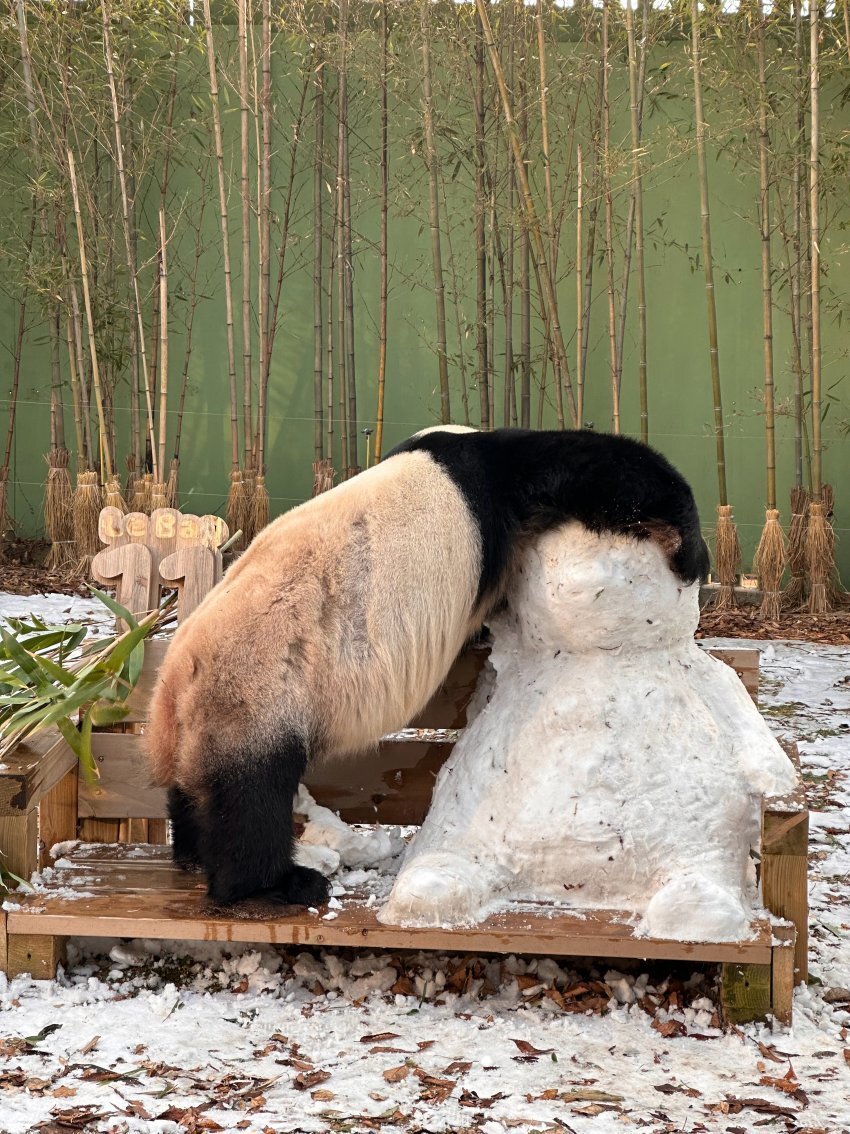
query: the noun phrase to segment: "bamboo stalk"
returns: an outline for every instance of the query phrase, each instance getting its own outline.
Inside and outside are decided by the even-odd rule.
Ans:
[[[239,433],[232,292],[227,195],[219,104],[216,56],[209,0],[203,0],[203,10],[206,38],[206,46],[209,74],[215,156],[218,176],[220,221],[224,270],[225,311],[230,397],[231,443],[231,471],[236,472],[239,467]],[[228,521],[233,531],[242,527],[241,502],[234,499],[233,506],[229,504]],[[231,485],[238,482],[231,476]]]
[[[474,69],[473,94],[475,125],[474,219],[475,233],[476,291],[476,379],[479,395],[481,428],[486,428],[490,416],[489,403],[488,373],[489,369],[487,331],[487,261],[485,209],[486,199],[484,183],[486,163],[485,142],[484,57],[484,42],[480,19],[476,13],[474,48]]]
[[[582,320],[583,336],[581,351],[582,381],[586,388],[587,361],[588,357],[595,257],[597,223],[601,196],[602,170],[602,92],[603,70],[600,66],[597,86],[596,111],[592,139],[592,173],[587,182],[590,193],[586,235],[587,233],[585,256],[583,314]]]
[[[87,446],[83,423],[82,406],[76,362],[74,339],[72,325],[72,316],[68,305],[66,305],[66,338],[73,404],[77,458],[79,464],[84,467],[88,460]]]
[[[770,205],[771,191],[769,162],[770,144],[768,121],[770,110],[767,84],[765,18],[763,14],[762,0],[758,0],[759,16],[756,33],[759,97],[758,124],[759,184],[759,206],[761,249],[764,381],[766,464],[767,476],[766,491],[767,509],[776,509],[776,473],[774,376],[772,294],[771,235]]]
[[[625,12],[628,47],[633,190],[632,202],[635,230],[635,252],[637,273],[639,358],[638,369],[640,436],[644,444],[649,441],[647,331],[642,164],[641,159],[643,106],[645,86],[648,29],[650,12],[648,0],[642,0],[642,28],[639,66],[636,57],[634,18],[630,0],[627,1]],[[621,341],[619,351],[618,376],[622,375],[623,357],[622,334],[625,323],[625,308],[621,313]],[[627,264],[624,280],[624,303],[628,288],[629,268]],[[627,253],[630,262],[632,242],[629,234]]]
[[[314,462],[321,462],[324,457],[324,353],[323,334],[324,326],[323,303],[323,191],[324,103],[324,65],[320,59],[315,72],[314,83],[315,87],[314,108],[315,124],[314,135],[313,186],[313,301],[314,323]]]
[[[246,466],[251,463],[253,412],[252,404],[251,335],[251,192],[249,170],[249,92],[248,69],[248,0],[237,0],[237,25],[239,68],[241,236],[242,350],[242,402],[244,459]]]
[[[803,210],[802,175],[802,148],[805,137],[805,110],[806,86],[802,54],[802,0],[793,0],[795,37],[794,60],[796,95],[797,129],[794,148],[793,173],[793,234],[794,264],[791,276],[791,321],[795,339],[794,424],[795,486],[803,486],[803,424],[804,420],[803,393],[802,314],[802,264],[801,217]]]
[[[337,231],[336,208],[336,193],[332,193],[330,202],[329,233],[329,252],[326,281],[325,303],[326,307],[327,378],[326,420],[327,424],[327,455],[332,464],[335,458],[334,449],[335,400],[334,395],[334,332],[333,285],[336,273],[336,239]]]
[[[763,619],[775,620],[780,616],[782,603],[780,589],[786,561],[785,537],[779,522],[779,513],[776,506],[776,471],[772,280],[770,203],[771,185],[769,161],[770,143],[768,120],[770,109],[767,79],[765,18],[762,6],[762,0],[758,0],[756,39],[759,97],[758,120],[759,186],[759,211],[761,246],[764,388],[766,467],[766,513],[765,524],[756,552],[754,564],[763,594],[760,614]]]
[[[620,431],[619,385],[617,371],[615,288],[614,283],[613,218],[613,206],[610,165],[610,107],[609,84],[609,0],[603,0],[602,9],[601,53],[602,79],[602,170],[605,205],[605,255],[607,271],[608,324],[612,398],[612,432],[617,435]]]
[[[438,159],[433,128],[433,109],[430,12],[430,0],[420,0],[420,15],[421,49],[423,73],[423,92],[422,105],[425,157],[429,186],[429,220],[436,309],[436,332],[440,397],[440,419],[443,424],[451,422],[450,393],[448,367],[445,296],[441,247],[439,200]]]
[[[85,467],[90,470],[95,464],[95,454],[91,431],[90,397],[85,373],[82,317],[75,283],[71,282],[68,286],[70,296],[73,325],[73,337],[74,355],[79,386],[82,419],[85,441]],[[80,455],[78,451],[78,473],[80,470]]]
[[[531,302],[530,279],[530,242],[528,224],[524,220],[520,229],[520,351],[521,362],[520,381],[520,412],[514,416],[519,418],[519,425],[527,430],[530,426],[531,390]],[[523,35],[523,58],[520,63],[521,73],[519,88],[520,93],[519,128],[524,162],[528,163],[528,119],[526,71],[525,58],[527,54],[525,40]],[[547,195],[547,223],[549,214],[549,199]],[[512,394],[515,388],[512,380],[510,387]]]
[[[346,380],[348,396],[349,464],[345,474],[347,478],[356,474],[359,470],[355,357],[354,271],[352,233],[350,157],[350,139],[348,79],[348,0],[343,0],[345,11],[342,54],[344,83],[342,94],[343,136],[343,185],[344,291],[346,311],[345,328],[346,370]]]
[[[820,70],[819,47],[819,15],[818,0],[811,0],[809,13],[810,25],[810,128],[809,193],[810,259],[810,287],[812,322],[812,368],[811,379],[812,401],[812,503],[821,504],[822,476],[822,384],[821,365],[822,361],[820,283],[820,211],[819,192],[820,132]]]
[[[83,294],[87,323],[93,382],[97,407],[100,439],[102,452],[101,456],[108,479],[114,474],[107,441],[106,422],[102,387],[95,340],[88,267],[85,248],[85,240],[80,205],[74,158],[70,147],[67,152],[68,167],[76,222]]]
[[[506,242],[505,268],[501,275],[504,311],[504,347],[505,359],[503,397],[503,426],[511,426],[515,402],[514,353],[513,328],[514,320],[515,256],[516,209],[515,196],[516,180],[510,146],[508,142],[506,167],[508,228]],[[508,52],[508,81],[511,92],[515,85],[515,56],[516,0],[510,0],[510,7],[502,6],[503,24],[506,10],[510,12],[511,25],[507,35],[509,43]],[[492,205],[491,237],[494,244],[498,228],[495,223],[495,190],[492,185],[490,193]],[[491,286],[493,308],[495,308],[495,292]],[[494,268],[491,262],[490,268],[491,274]],[[498,119],[498,109],[494,113]]]
[[[259,317],[260,369],[256,447],[257,452],[256,461],[259,472],[265,474],[266,404],[270,355],[271,252],[271,198],[272,152],[271,45],[271,0],[261,0],[262,38],[261,42],[262,64],[262,87],[261,110],[262,136],[261,189],[259,219],[260,271],[258,313]]]
[[[8,507],[7,489],[15,429],[20,382],[21,364],[24,336],[26,328],[26,315],[28,295],[28,274],[24,272],[22,293],[18,303],[18,325],[13,351],[12,382],[8,400],[9,413],[3,462],[0,468],[0,555],[2,555],[2,543],[9,528],[14,528],[15,524]],[[26,243],[26,258],[28,265],[31,260],[38,204],[32,210],[29,233]],[[45,516],[48,529],[52,527],[50,510],[45,499]],[[47,531],[53,543],[53,532]]]
[[[110,27],[110,11],[108,0],[101,1],[104,55],[110,92],[113,126],[115,138],[115,160],[118,172],[122,206],[122,225],[124,234],[128,273],[133,291],[134,313],[138,330],[137,344],[145,393],[147,416],[147,431],[152,443],[154,433],[153,395],[150,383],[145,345],[145,337],[139,288],[134,243],[131,233],[130,204],[124,160],[124,148],[121,133],[120,115],[112,60],[113,56]]]
[[[380,75],[381,99],[380,214],[379,251],[380,264],[378,337],[379,341],[375,446],[375,462],[380,462],[383,448],[384,409],[387,356],[388,304],[388,265],[389,243],[388,225],[389,191],[388,85],[388,45],[389,41],[388,0],[381,0],[381,66]]]
[[[336,253],[336,309],[337,331],[337,365],[338,371],[337,394],[339,401],[339,418],[341,457],[341,474],[343,479],[347,479],[349,464],[349,444],[347,370],[345,323],[347,314],[345,279],[344,191],[344,139],[345,123],[343,114],[341,89],[344,84],[343,64],[340,58],[337,68],[337,133],[335,227]],[[340,21],[343,14],[340,8]]]
[[[259,394],[259,403],[263,410],[258,416],[258,434],[255,441],[259,464],[264,467],[265,439],[267,424],[268,385],[275,341],[279,322],[278,318],[289,238],[293,192],[297,174],[297,158],[305,111],[307,96],[311,83],[314,56],[311,55],[303,70],[299,106],[293,128],[293,134],[289,152],[289,174],[278,241],[279,247],[275,293],[274,298],[268,301],[266,314],[268,329],[265,356],[265,370],[262,376]],[[269,179],[272,174],[269,166]],[[270,282],[270,266],[268,272]]]
[[[581,145],[577,146],[577,197],[576,220],[576,258],[575,262],[576,286],[576,328],[577,420],[577,428],[583,428],[584,402],[584,379],[583,350],[584,335],[583,324],[584,294],[582,266],[582,234],[583,194],[583,170]]]
[[[159,418],[158,423],[159,431],[158,468],[163,480],[166,464],[167,415],[168,375],[168,278],[166,252],[166,230],[164,209],[159,209],[159,220],[160,247],[159,256],[160,332],[160,372],[159,395]]]
[[[719,501],[716,552],[716,563],[720,585],[716,605],[719,610],[736,605],[734,588],[740,551],[731,509],[728,502],[725,448],[725,427],[722,404],[711,234],[709,197],[705,137],[705,123],[702,90],[699,0],[692,0],[691,12],[692,28],[692,60],[702,239],[709,343],[709,355],[713,404]]]
[[[476,7],[479,14],[485,42],[496,79],[503,112],[511,143],[519,183],[534,251],[535,269],[539,278],[541,295],[553,338],[557,380],[565,385],[572,422],[576,422],[576,407],[565,346],[559,320],[557,299],[527,173],[522,158],[522,149],[517,124],[514,117],[501,63],[492,32],[485,0],[476,0]]]
[[[26,105],[32,155],[36,171],[35,210],[43,243],[47,248],[48,236],[47,207],[41,182],[40,175],[42,165],[35,92],[35,82],[28,33],[24,0],[14,0],[20,48]],[[60,318],[58,301],[50,304],[49,331],[51,350],[51,400],[50,421],[51,449],[65,449],[65,438],[60,359]]]
[[[193,341],[194,321],[198,300],[197,285],[200,261],[204,248],[202,232],[206,206],[207,164],[202,180],[201,200],[196,229],[193,267],[191,271],[185,346],[175,427],[172,469],[179,470],[180,453],[183,422]],[[174,489],[176,501],[176,483]]]
[[[810,269],[811,338],[812,482],[812,496],[809,507],[806,549],[810,589],[808,607],[809,613],[823,613],[833,608],[832,579],[834,571],[834,534],[824,502],[822,466],[822,358],[820,280],[820,212],[819,189],[820,143],[820,111],[819,0],[810,0],[810,168],[809,193]]]

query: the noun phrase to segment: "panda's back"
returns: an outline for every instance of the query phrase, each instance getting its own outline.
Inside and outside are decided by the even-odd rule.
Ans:
[[[427,701],[472,630],[481,559],[480,535],[467,506],[455,485],[426,452],[396,456],[283,515],[264,530],[176,634],[168,659],[188,683],[185,709],[200,726],[205,703],[218,728],[250,713],[260,734],[283,718],[308,733],[326,750],[355,749],[373,744],[383,732],[403,726]]]

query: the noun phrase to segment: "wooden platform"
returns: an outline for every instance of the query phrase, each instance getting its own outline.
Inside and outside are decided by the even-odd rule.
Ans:
[[[144,668],[126,724],[93,735],[93,749],[101,778],[94,786],[82,781],[71,748],[51,729],[20,748],[0,775],[0,843],[8,866],[23,878],[50,863],[49,849],[56,841],[83,839],[67,866],[57,869],[45,891],[29,896],[14,894],[7,912],[0,912],[0,968],[11,976],[26,972],[50,978],[61,961],[66,937],[124,937],[454,952],[509,953],[720,964],[721,1001],[727,1021],[736,1022],[772,1015],[790,1021],[793,986],[806,978],[806,863],[808,818],[803,793],[763,802],[760,872],[765,905],[780,922],[757,921],[744,941],[733,943],[693,943],[636,937],[625,914],[610,909],[571,913],[545,904],[519,904],[471,929],[408,929],[380,925],[364,896],[351,895],[332,919],[300,909],[285,917],[268,908],[252,911],[257,916],[218,916],[206,906],[203,878],[174,870],[166,846],[165,793],[150,786],[140,749],[150,695],[166,643],[148,643]],[[403,735],[388,737],[366,759],[330,761],[313,771],[307,783],[316,800],[334,809],[348,822],[420,824],[428,809],[434,780],[466,722],[466,708],[489,651],[479,646],[461,655],[442,689]],[[751,650],[710,651],[735,670],[755,701],[758,691],[758,651]],[[69,890],[86,896],[68,897]]]
[[[376,920],[376,906],[367,907],[365,895],[351,895],[332,919],[302,909],[289,916],[265,916],[265,911],[219,916],[207,908],[202,877],[175,869],[167,847],[138,844],[82,844],[56,870],[46,890],[29,896],[15,895],[15,907],[6,914],[4,945],[22,956],[8,958],[12,966],[26,960],[31,968],[55,963],[62,938],[94,936],[315,946],[365,947],[386,950],[435,950],[444,952],[513,953],[621,959],[627,958],[720,963],[750,973],[750,985],[760,987],[753,1005],[760,1015],[772,1008],[777,1015],[791,1013],[787,995],[777,997],[777,985],[792,987],[794,929],[774,926],[766,919],[754,922],[750,938],[735,943],[693,943],[636,936],[625,913],[612,910],[570,912],[544,903],[519,903],[470,929],[421,929],[384,926]],[[81,896],[68,897],[69,889]]]

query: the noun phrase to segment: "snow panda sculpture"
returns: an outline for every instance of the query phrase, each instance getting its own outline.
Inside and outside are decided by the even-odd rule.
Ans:
[[[614,910],[627,913],[640,934],[677,940],[732,941],[745,939],[757,900],[750,848],[759,846],[762,796],[789,793],[796,784],[795,770],[732,669],[700,648],[693,638],[699,619],[698,585],[685,586],[668,570],[658,546],[570,523],[547,533],[525,550],[513,576],[507,608],[489,621],[493,644],[488,666],[468,710],[466,730],[437,778],[429,811],[405,858],[380,922],[426,927],[476,924],[513,900],[545,901],[574,910]]]
[[[319,872],[292,862],[292,799],[309,761],[366,750],[419,713],[446,676],[458,653],[503,598],[514,557],[524,541],[572,518],[591,530],[627,533],[660,543],[675,574],[687,584],[705,575],[708,561],[692,493],[684,479],[664,458],[635,440],[587,432],[476,431],[447,426],[418,434],[391,452],[380,464],[287,513],[265,528],[173,637],[152,701],[146,744],[154,781],[168,789],[176,863],[205,870],[210,900],[221,906],[253,896],[286,904],[318,905],[328,897],[328,882]]]

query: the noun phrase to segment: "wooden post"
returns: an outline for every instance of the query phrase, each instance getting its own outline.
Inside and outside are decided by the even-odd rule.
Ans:
[[[802,785],[788,797],[766,800],[762,817],[762,840],[761,883],[763,904],[774,915],[793,923],[796,933],[794,968],[794,984],[805,983],[808,977],[808,899],[807,880],[809,817]],[[783,745],[793,763],[799,765],[799,757],[795,743]]]
[[[38,810],[34,807],[16,816],[0,815],[0,849],[3,853],[3,863],[6,869],[26,881],[37,868],[38,864]]]
[[[724,1022],[730,1024],[739,1024],[765,1018],[771,1011],[771,995],[772,965],[724,963],[721,968],[720,1004]]]
[[[65,962],[65,949],[67,938],[63,936],[56,936],[21,934],[4,934],[6,941],[6,958],[5,971],[9,979],[24,974],[29,974],[36,979],[51,979],[55,977],[58,965]]]
[[[792,1019],[794,986],[798,983],[795,973],[795,940],[798,936],[792,926],[775,926],[774,931],[774,939],[788,943],[775,947],[772,951],[772,966],[771,989],[772,1013],[778,1023],[790,1026]]]
[[[50,848],[57,843],[75,839],[77,835],[78,801],[78,767],[74,766],[42,799],[38,808],[38,868],[42,869],[51,864]]]

